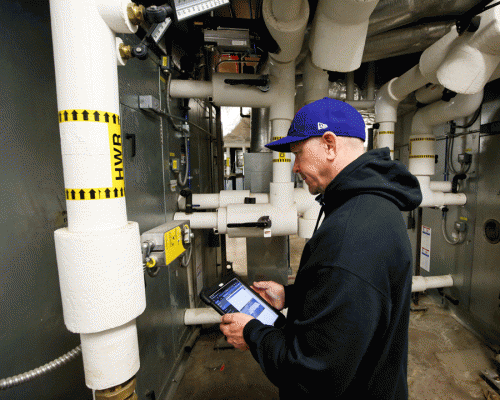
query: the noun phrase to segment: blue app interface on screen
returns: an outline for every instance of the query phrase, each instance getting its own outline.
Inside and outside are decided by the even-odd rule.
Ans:
[[[277,316],[268,306],[261,302],[255,294],[249,290],[236,279],[232,279],[224,288],[212,294],[211,299],[226,313],[230,313],[241,312],[250,315],[259,320],[264,324],[271,325],[276,321]]]

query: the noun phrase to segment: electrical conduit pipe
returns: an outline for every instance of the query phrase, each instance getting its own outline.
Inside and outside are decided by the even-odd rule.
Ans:
[[[127,221],[123,179],[123,156],[120,126],[117,68],[117,48],[119,43],[114,33],[134,33],[137,29],[127,18],[127,2],[119,0],[99,0],[90,3],[77,0],[51,0],[50,6],[63,165],[69,227],[54,231],[64,318],[68,331],[80,333],[86,382],[90,389],[104,389],[123,383],[135,375],[139,368],[139,353],[135,318],[143,312],[146,305],[138,223]]]
[[[483,96],[483,91],[472,95],[458,95],[447,102],[443,101],[436,102],[421,109],[415,113],[412,122],[412,134],[410,137],[409,171],[416,176],[419,181],[423,197],[420,207],[430,207],[434,206],[439,207],[446,205],[464,205],[466,202],[466,195],[462,193],[446,193],[443,191],[432,190],[431,186],[430,177],[435,174],[435,137],[432,131],[432,127],[457,118],[465,117],[473,113],[481,104]],[[448,191],[448,184],[443,184],[433,183],[434,189],[438,185],[447,185],[443,187]]]

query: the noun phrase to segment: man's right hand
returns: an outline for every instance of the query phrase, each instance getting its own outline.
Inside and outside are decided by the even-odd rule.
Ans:
[[[285,297],[284,286],[275,282],[271,281],[262,281],[258,282],[254,282],[251,287],[265,300],[275,308],[281,311],[284,307],[285,301]]]

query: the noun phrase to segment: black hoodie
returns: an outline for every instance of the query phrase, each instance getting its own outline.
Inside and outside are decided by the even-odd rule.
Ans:
[[[408,211],[417,207],[422,199],[418,182],[402,163],[390,159],[389,148],[368,151],[351,163],[330,183],[321,199],[325,218],[319,228],[305,246],[294,285],[285,287],[285,300],[288,308],[287,323],[281,330],[252,319],[244,328],[244,337],[253,355],[267,376],[280,390],[280,399],[312,398],[343,399],[407,399],[407,365],[408,329],[412,276],[412,259],[411,248],[401,211]]]

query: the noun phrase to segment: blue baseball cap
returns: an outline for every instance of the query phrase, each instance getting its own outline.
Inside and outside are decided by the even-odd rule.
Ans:
[[[290,144],[305,140],[317,136],[322,136],[325,132],[330,131],[339,136],[360,138],[365,141],[365,124],[362,116],[354,107],[342,101],[325,97],[302,107],[296,114],[292,122],[286,137],[280,139],[264,145],[273,151],[286,152],[290,152]]]

